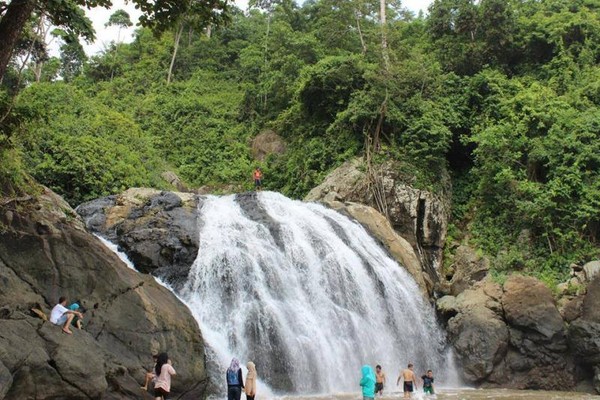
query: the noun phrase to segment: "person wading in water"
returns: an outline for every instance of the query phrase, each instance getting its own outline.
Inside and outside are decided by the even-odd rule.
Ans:
[[[409,363],[407,368],[402,371],[401,372],[397,380],[397,384],[398,386],[401,380],[405,381],[404,382],[403,390],[405,399],[409,399],[412,393],[417,387],[416,381],[416,377],[413,370],[413,364]]]

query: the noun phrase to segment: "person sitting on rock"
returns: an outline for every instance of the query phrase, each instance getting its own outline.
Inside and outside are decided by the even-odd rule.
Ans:
[[[72,326],[74,326],[79,329],[82,329],[82,322],[81,317],[80,319],[78,315],[75,315],[71,323]],[[72,311],[78,311],[83,314],[84,310],[80,307],[79,302],[75,302],[69,306],[68,309]]]
[[[78,311],[68,310],[70,309],[66,308],[67,300],[65,296],[60,297],[58,302],[51,311],[50,322],[56,325],[63,325],[62,331],[67,334],[72,334],[72,332],[69,328],[75,316],[77,316],[81,319],[83,319],[83,314]]]

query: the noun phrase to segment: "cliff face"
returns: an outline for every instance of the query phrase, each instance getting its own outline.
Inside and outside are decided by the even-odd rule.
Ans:
[[[304,200],[328,202],[335,201],[360,203],[377,209],[387,216],[393,229],[402,237],[408,241],[420,259],[423,269],[434,282],[438,280],[438,270],[446,237],[450,206],[448,193],[437,194],[426,190],[418,189],[411,185],[408,177],[403,176],[394,163],[389,161],[378,167],[378,175],[380,179],[379,198],[375,198],[369,186],[364,163],[361,159],[355,159],[347,162],[329,174],[322,184],[311,190]],[[381,203],[385,206],[385,210],[381,210]]]
[[[146,371],[152,367],[152,354],[164,351],[168,352],[178,373],[171,390],[184,398],[203,398],[207,382],[202,337],[196,322],[187,308],[168,290],[156,283],[153,278],[130,269],[95,237],[87,232],[81,220],[68,204],[48,189],[39,196],[27,201],[6,203],[0,210],[0,325],[0,399],[43,399],[58,398],[81,399],[143,399],[152,397],[139,389]],[[87,309],[83,330],[74,330],[73,336],[62,333],[61,328],[32,315],[29,309],[37,304],[48,314],[60,295],[72,300],[80,299]]]

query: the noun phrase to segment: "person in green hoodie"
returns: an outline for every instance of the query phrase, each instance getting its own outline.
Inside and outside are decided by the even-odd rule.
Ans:
[[[372,367],[368,365],[364,365],[361,370],[362,374],[362,378],[360,381],[360,385],[362,388],[363,400],[373,400],[375,396],[375,387],[376,379],[375,374]]]

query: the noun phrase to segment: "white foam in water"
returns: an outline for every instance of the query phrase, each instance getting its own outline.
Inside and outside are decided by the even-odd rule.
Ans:
[[[200,325],[205,340],[212,350],[223,372],[234,355],[244,362],[251,360],[256,363],[258,374],[276,390],[297,393],[359,392],[360,367],[364,364],[382,364],[390,383],[408,362],[414,362],[417,375],[433,368],[437,381],[450,380],[444,345],[444,336],[437,324],[431,306],[425,301],[412,277],[388,255],[361,225],[334,211],[317,204],[293,201],[275,193],[260,192],[257,204],[250,202],[250,207],[265,209],[257,214],[243,210],[233,196],[207,197],[201,205],[199,252],[181,296],[192,310]]]

